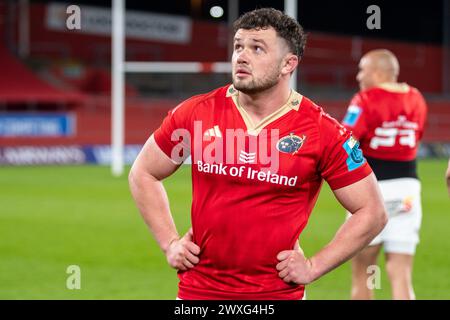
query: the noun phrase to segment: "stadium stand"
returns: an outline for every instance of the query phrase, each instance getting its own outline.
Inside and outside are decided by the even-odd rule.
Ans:
[[[2,75],[0,78],[0,102],[4,104],[10,104],[27,103],[31,102],[36,104],[43,103],[50,103],[59,104],[63,103],[70,104],[77,104],[83,102],[83,95],[78,92],[69,92],[60,90],[41,80],[37,76],[15,57],[8,52],[7,49],[0,45],[0,67],[2,71]]]
[[[46,26],[46,3],[32,3],[30,7],[30,62],[34,59],[44,65],[45,81],[4,47],[0,45],[0,65],[2,72],[0,79],[0,106],[5,112],[14,104],[15,110],[30,111],[28,106],[33,105],[33,112],[57,111],[62,104],[64,110],[73,113],[76,119],[76,129],[73,135],[54,137],[0,137],[0,147],[11,146],[56,146],[110,144],[110,125],[111,103],[109,95],[111,89],[109,68],[110,58],[110,36],[52,30]],[[405,81],[421,89],[427,96],[430,110],[424,142],[444,142],[449,140],[450,124],[450,101],[438,97],[442,90],[442,48],[431,45],[394,42],[310,32],[304,59],[301,63],[299,75],[300,91],[311,97],[333,116],[339,119],[343,117],[348,102],[357,85],[355,80],[357,62],[363,53],[373,48],[386,47],[396,53],[402,63],[400,81]],[[159,125],[169,109],[174,107],[184,98],[201,92],[207,84],[213,88],[226,83],[227,78],[210,75],[175,75],[171,78],[154,75],[127,77],[126,104],[126,144],[142,144],[153,130]],[[192,21],[192,42],[179,44],[133,39],[127,40],[127,61],[199,61],[226,61],[228,36],[226,24],[201,21]],[[6,14],[4,6],[0,6],[0,17]],[[164,86],[163,99],[159,94]],[[180,91],[180,80],[184,84]]]

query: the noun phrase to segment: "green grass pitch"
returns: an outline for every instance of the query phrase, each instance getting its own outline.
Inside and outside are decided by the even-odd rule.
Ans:
[[[108,167],[84,166],[60,167],[50,166],[46,167],[0,167],[0,299],[174,299],[177,291],[177,274],[167,266],[165,258],[150,235],[130,196],[126,177],[112,178]],[[422,180],[423,218],[420,243],[415,260],[414,280],[417,299],[450,299],[449,269],[450,265],[450,242],[448,238],[450,230],[450,199],[447,195],[444,179],[446,160],[422,160],[419,164],[419,172]],[[328,242],[344,219],[344,213],[325,184],[309,223],[301,237],[301,244],[307,255],[312,255]],[[184,167],[165,182],[171,204],[172,211],[180,234],[189,229],[191,189],[189,167]],[[307,287],[308,299],[348,299],[350,288],[350,269],[347,263]],[[67,268],[71,265],[78,265],[81,269],[81,290],[70,290],[66,288]],[[376,298],[390,299],[390,287],[383,269],[381,290],[376,290]],[[379,262],[383,268],[384,258]]]

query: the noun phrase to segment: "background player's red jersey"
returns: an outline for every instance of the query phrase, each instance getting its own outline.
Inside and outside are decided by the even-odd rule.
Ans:
[[[306,225],[319,193],[324,178],[334,190],[343,187],[362,179],[372,172],[362,155],[357,142],[343,126],[323,112],[321,108],[296,92],[292,92],[286,104],[255,127],[245,111],[238,103],[238,91],[231,86],[220,88],[210,93],[193,97],[172,110],[154,135],[156,143],[170,158],[180,145],[180,129],[189,135],[181,145],[189,147],[192,160],[193,199],[191,213],[194,242],[201,248],[200,261],[195,267],[179,274],[179,297],[183,299],[302,299],[304,286],[287,284],[278,276],[276,255],[281,251],[293,249],[300,234]],[[239,144],[236,137],[229,139],[234,133],[234,129],[244,134],[246,143]],[[267,151],[275,164],[268,162],[264,155]],[[255,144],[250,143],[251,139],[257,139]]]
[[[401,84],[385,84],[362,91],[356,94],[351,101],[344,119],[343,123],[353,134],[359,140],[365,156],[381,160],[404,161],[410,161],[416,158],[418,143],[422,136],[426,119],[427,107],[424,98],[417,89],[402,82]]]

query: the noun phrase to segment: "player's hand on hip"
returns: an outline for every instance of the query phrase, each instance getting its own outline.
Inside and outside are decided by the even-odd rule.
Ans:
[[[198,246],[192,241],[193,237],[193,232],[191,227],[189,230],[182,238],[173,240],[170,244],[166,253],[166,257],[169,264],[172,268],[183,271],[193,268],[195,264],[199,263],[199,259],[197,256],[200,252],[200,247]]]
[[[276,266],[278,273],[279,277],[283,279],[286,283],[305,284],[312,282],[311,273],[312,269],[312,265],[310,260],[305,257],[304,254],[297,241],[295,246],[293,250],[289,250],[281,251],[277,256],[277,258],[280,262]]]

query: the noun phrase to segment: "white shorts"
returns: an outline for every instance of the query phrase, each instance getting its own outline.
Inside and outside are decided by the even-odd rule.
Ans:
[[[419,232],[421,225],[422,216],[421,199],[421,186],[420,181],[414,178],[400,178],[396,179],[383,180],[378,182],[384,201],[385,207],[389,217],[388,222],[384,229],[373,239],[369,246],[383,244],[385,253],[396,253],[414,255],[416,247],[419,242]]]
[[[384,199],[385,207],[389,217],[388,223],[378,236],[377,235],[369,245],[377,245],[383,243],[385,252],[394,253],[401,253],[414,255],[416,246],[419,242],[419,232],[421,225],[422,216],[421,199],[421,185],[419,180],[412,178],[401,178],[379,181],[379,186]]]

